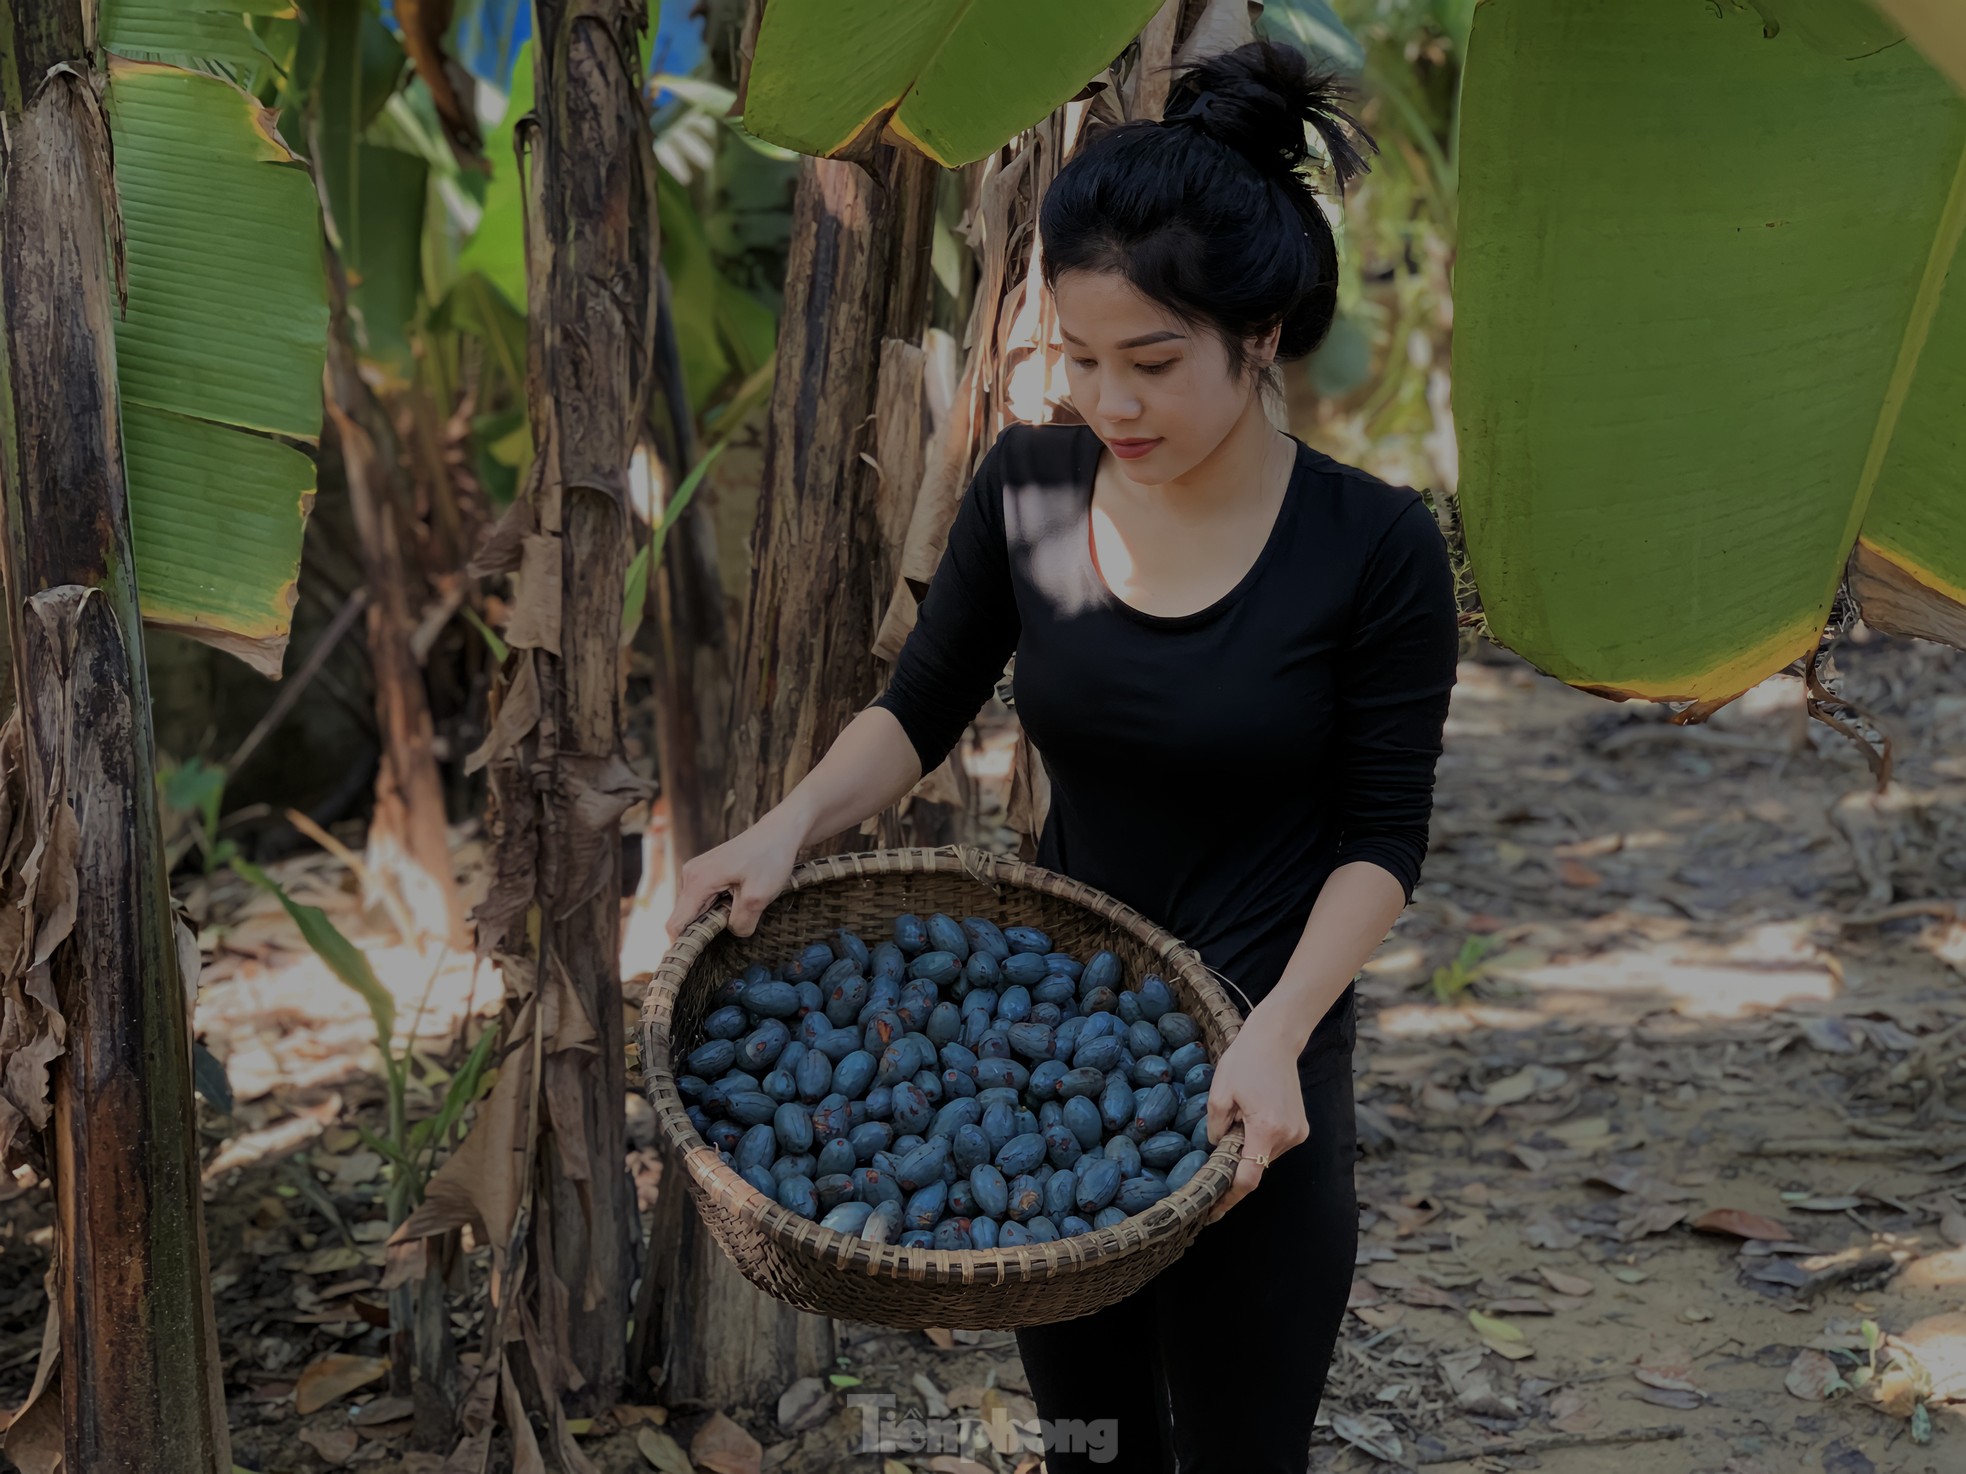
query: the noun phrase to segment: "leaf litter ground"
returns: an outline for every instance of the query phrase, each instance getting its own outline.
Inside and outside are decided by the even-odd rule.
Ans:
[[[1966,779],[1966,657],[1876,636],[1842,648],[1843,689],[1878,714],[1895,742],[1896,785],[1880,800],[1855,749],[1802,714],[1800,682],[1778,676],[1698,728],[1674,728],[1660,709],[1572,692],[1493,649],[1462,665],[1441,770],[1432,848],[1418,897],[1367,970],[1358,1055],[1361,1230],[1351,1305],[1311,1455],[1317,1471],[1418,1468],[1669,1474],[1951,1474],[1966,1456],[1966,1104],[1952,1100],[1966,1019]],[[203,1110],[210,1236],[236,1461],[263,1474],[350,1467],[432,1474],[440,1458],[416,1449],[410,1409],[386,1387],[382,1158],[362,1137],[385,1119],[365,1007],[329,979],[270,900],[232,884],[182,887],[208,938],[198,1029],[232,1076],[233,1111]],[[769,1408],[665,1409],[651,1390],[596,1420],[580,1439],[600,1469],[1019,1471],[1034,1467],[1023,1434],[1035,1414],[1009,1335],[846,1326],[834,1375],[793,1385]],[[280,879],[362,941],[398,999],[399,1037],[451,1067],[497,1001],[497,980],[464,959],[416,953],[364,916],[352,876],[325,855],[278,866]],[[0,1184],[0,1403],[15,1403],[33,1375],[53,1217],[46,1185],[30,1170]],[[854,1395],[873,1393],[956,1433],[959,1448],[868,1452]],[[654,866],[627,925],[626,973],[646,971],[659,956],[667,890]],[[969,761],[1001,816],[1008,730],[986,718]],[[660,1186],[644,1110],[631,1100],[631,1160],[646,1215]],[[462,1346],[471,1348],[484,1306],[476,1290],[452,1301]],[[459,873],[481,886],[478,843],[462,835]]]

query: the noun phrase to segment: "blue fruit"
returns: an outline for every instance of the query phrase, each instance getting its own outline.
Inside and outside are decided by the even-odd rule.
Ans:
[[[1087,961],[1079,980],[1082,993],[1098,988],[1118,989],[1122,980],[1122,966],[1119,958],[1109,950],[1099,950]]]
[[[833,933],[835,953],[842,960],[851,959],[863,972],[869,967],[871,958],[868,946],[852,929],[840,928]]]
[[[1121,990],[1113,1012],[1122,1022],[1129,1025],[1142,1020],[1139,1003],[1137,990]]]
[[[781,1066],[765,1075],[760,1083],[759,1089],[776,1101],[782,1103],[799,1098],[796,1078],[793,1072]]]
[[[781,1148],[788,1152],[805,1152],[813,1145],[814,1137],[811,1117],[807,1108],[796,1102],[786,1102],[777,1106],[772,1118],[772,1126]]]
[[[1009,1189],[1004,1175],[993,1165],[983,1164],[973,1168],[968,1175],[968,1183],[980,1211],[987,1216],[1000,1219],[1006,1214],[1009,1200]]]
[[[736,1039],[751,1028],[751,1018],[742,1007],[733,1004],[717,1008],[704,1019],[703,1028],[705,1036],[710,1039]]]
[[[995,1101],[986,1105],[980,1120],[981,1129],[989,1142],[993,1157],[1017,1132],[1014,1106],[1000,1101]]]
[[[1162,1082],[1139,1094],[1136,1099],[1134,1116],[1129,1124],[1131,1133],[1139,1141],[1167,1128],[1173,1121],[1180,1104],[1176,1098],[1171,1085]]]
[[[872,1204],[890,1202],[899,1207],[906,1196],[894,1176],[874,1165],[859,1167],[850,1175],[856,1197],[860,1200]]]
[[[1000,961],[1010,955],[1012,949],[1004,934],[994,922],[982,917],[970,916],[962,919],[960,926],[973,954],[992,955]]]
[[[966,997],[971,992],[981,990],[993,990],[1002,985],[1003,973],[996,957],[989,953],[973,951],[965,963],[954,987],[960,997]]]
[[[1164,1181],[1144,1174],[1122,1182],[1114,1203],[1129,1216],[1143,1211],[1168,1194],[1168,1189]]]
[[[961,1250],[973,1247],[970,1236],[965,1225],[968,1220],[964,1217],[949,1217],[939,1223],[933,1231],[932,1247],[942,1250]]]
[[[1117,1006],[1118,995],[1111,988],[1099,987],[1085,992],[1081,995],[1080,1004],[1081,1011],[1086,1014],[1113,1013]]]
[[[1075,1171],[1074,1204],[1083,1214],[1094,1214],[1114,1201],[1122,1181],[1119,1165],[1105,1158],[1089,1158],[1083,1160]]]
[[[871,993],[871,984],[865,977],[854,974],[828,988],[823,1007],[824,1018],[833,1026],[843,1028],[853,1025]]]
[[[970,1231],[973,1247],[980,1250],[988,1250],[1000,1247],[999,1225],[996,1219],[988,1216],[979,1215],[972,1219]]]
[[[1002,936],[1013,954],[1035,954],[1041,956],[1051,950],[1050,938],[1043,932],[1032,927],[1016,926],[1003,929]]]
[[[1007,1216],[1015,1222],[1026,1223],[1043,1211],[1044,1203],[1043,1188],[1036,1178],[1028,1174],[1019,1174],[1011,1178],[1007,1185],[1008,1197]]]
[[[1187,1071],[1181,1082],[1186,1093],[1184,1099],[1199,1094],[1205,1096],[1212,1086],[1215,1067],[1211,1062],[1204,1061]]]
[[[961,1015],[958,1005],[950,1000],[935,1005],[929,1013],[923,1028],[923,1035],[938,1048],[957,1040],[961,1031]]]
[[[737,1056],[737,1046],[732,1040],[719,1038],[708,1040],[692,1049],[685,1058],[689,1073],[712,1080],[734,1066]]]
[[[928,917],[926,925],[931,949],[949,952],[959,964],[967,960],[972,949],[963,928],[950,917],[937,911]]]
[[[1128,1137],[1120,1135],[1109,1138],[1102,1148],[1102,1154],[1105,1159],[1113,1162],[1119,1167],[1122,1181],[1141,1175],[1144,1169],[1137,1145]]]
[[[810,1178],[802,1175],[783,1178],[777,1185],[777,1201],[788,1210],[810,1219],[817,1219],[820,1212],[819,1201],[815,1185]]]
[[[979,1060],[976,1077],[979,1086],[1003,1086],[1022,1092],[1029,1080],[1029,1070],[1023,1065],[1013,1060],[987,1057]]]
[[[851,1178],[846,1172],[822,1173],[813,1179],[820,1212],[829,1211],[843,1202],[854,1200]]]
[[[935,1138],[916,1147],[902,1157],[896,1171],[896,1179],[905,1190],[914,1191],[925,1185],[943,1180],[945,1166],[951,1158],[951,1146],[948,1138]]]
[[[824,1150],[830,1151],[836,1146],[841,1147],[849,1154],[850,1165],[870,1163],[877,1152],[888,1150],[893,1144],[896,1133],[889,1123],[882,1121],[868,1121],[852,1128],[845,1137],[828,1143]]]
[[[1117,1068],[1125,1045],[1120,1038],[1104,1033],[1088,1038],[1082,1034],[1073,1054],[1071,1063],[1075,1069],[1090,1069],[1104,1074]]]
[[[1088,1067],[1071,1069],[1059,1078],[1056,1088],[1057,1096],[1062,1100],[1068,1101],[1077,1097],[1094,1096],[1106,1088],[1106,1078],[1099,1070]]]
[[[861,1160],[852,1144],[852,1138],[850,1133],[848,1138],[834,1138],[825,1142],[818,1153],[816,1167],[819,1177],[816,1181],[832,1175],[847,1176]]]
[[[1041,1214],[1031,1219],[1026,1225],[1033,1243],[1055,1242],[1060,1236],[1058,1228],[1049,1217]]]
[[[1160,1016],[1156,1023],[1169,1049],[1174,1050],[1200,1039],[1201,1031],[1197,1022],[1185,1012],[1171,1011]]]
[[[744,1131],[733,1153],[733,1164],[740,1172],[749,1166],[768,1169],[777,1156],[779,1147],[773,1127],[766,1123],[759,1123]]]
[[[1165,1057],[1155,1054],[1136,1059],[1126,1072],[1129,1082],[1138,1090],[1144,1090],[1163,1083],[1173,1083],[1172,1067]]]
[[[746,1182],[770,1199],[776,1202],[778,1189],[778,1180],[764,1167],[752,1166],[741,1170],[739,1174]]]
[[[867,974],[870,982],[870,994],[895,986],[906,976],[906,958],[891,942],[883,942],[873,949]]]
[[[974,1096],[951,1099],[938,1110],[927,1132],[928,1136],[953,1136],[964,1125],[973,1125],[980,1122],[983,1108]]]
[[[948,1184],[938,1179],[914,1192],[903,1206],[903,1220],[912,1228],[930,1230],[945,1212],[948,1193]]]
[[[1052,1059],[1055,1042],[1055,1031],[1050,1025],[1027,1021],[1012,1024],[1007,1034],[1011,1048],[1016,1055],[1034,1062]]]
[[[1033,1171],[1044,1158],[1046,1146],[1043,1136],[1037,1132],[1031,1131],[1013,1136],[998,1149],[994,1158],[995,1165],[1008,1177]]]
[[[893,1103],[892,1119],[896,1128],[903,1133],[917,1134],[925,1133],[934,1116],[934,1110],[925,1093],[912,1082],[903,1082],[893,1087],[892,1095]]]
[[[952,1146],[952,1159],[958,1171],[966,1175],[974,1171],[977,1166],[988,1162],[993,1154],[989,1141],[978,1124],[959,1125],[950,1138]]]
[[[1072,1168],[1084,1152],[1075,1133],[1062,1122],[1045,1127],[1042,1133],[1046,1146],[1047,1160],[1054,1166],[1062,1170]]]
[[[731,1119],[748,1126],[770,1121],[777,1110],[779,1103],[761,1091],[753,1090],[738,1090],[731,1093],[726,1102],[725,1111]]]
[[[1202,1149],[1192,1149],[1185,1152],[1168,1170],[1167,1185],[1171,1193],[1185,1186],[1208,1160],[1209,1152]]]
[[[1169,1170],[1191,1150],[1187,1136],[1184,1132],[1163,1130],[1152,1134],[1140,1143],[1140,1153],[1143,1163],[1148,1167],[1164,1171]]]
[[[1099,1098],[1099,1104],[1103,1123],[1107,1133],[1122,1132],[1134,1119],[1136,1112],[1136,1093],[1122,1076],[1116,1074],[1109,1078]]]
[[[902,1248],[933,1248],[933,1235],[931,1231],[922,1229],[908,1229],[902,1233],[896,1243]]]
[[[891,1115],[891,1088],[884,1086],[877,1086],[868,1090],[862,1102],[865,1107],[867,1120],[887,1120]]]
[[[1078,979],[1084,971],[1083,965],[1068,953],[1054,951],[1046,954],[1045,959],[1049,971]]]
[[[848,1100],[837,1091],[825,1097],[814,1108],[811,1119],[815,1140],[822,1142],[847,1135],[851,1125]]]
[[[908,965],[908,977],[913,980],[929,982],[941,986],[953,983],[960,974],[963,961],[947,949],[938,949],[917,955]]]
[[[868,1221],[874,1211],[874,1205],[861,1201],[849,1201],[839,1205],[825,1214],[819,1221],[822,1227],[846,1234],[858,1234]]]
[[[1049,1004],[1062,1009],[1064,1005],[1076,1003],[1077,996],[1075,984],[1069,978],[1048,975],[1031,988],[1031,995],[1036,1006]]]
[[[1045,1183],[1043,1193],[1043,1212],[1055,1220],[1064,1218],[1075,1205],[1076,1175],[1072,1170],[1061,1170],[1054,1173]]]
[[[794,1077],[798,1096],[809,1103],[815,1103],[834,1090],[836,1074],[834,1063],[826,1054],[815,1049],[807,1052],[800,1058]]]
[[[707,1125],[699,1129],[706,1142],[721,1151],[728,1153],[734,1151],[746,1129],[728,1120],[708,1121]]]
[[[1001,976],[1005,984],[1028,987],[1039,985],[1050,975],[1050,970],[1044,957],[1037,954],[1015,952],[1000,964]]]
[[[755,1018],[785,1019],[797,1016],[800,1011],[798,991],[791,982],[767,981],[748,985],[742,995],[742,1006]]]
[[[868,1217],[859,1235],[870,1243],[879,1244],[892,1242],[900,1231],[903,1221],[903,1205],[897,1201],[880,1203]]]
[[[893,928],[894,945],[903,953],[910,956],[924,951],[928,945],[928,933],[925,925],[919,917],[911,913],[903,913],[895,917]]]
[[[1142,980],[1139,988],[1135,990],[1140,1017],[1149,1021],[1155,1021],[1175,1008],[1176,1003],[1171,990],[1164,980],[1157,976],[1150,975]]]
[[[1022,986],[1013,984],[1004,988],[1000,993],[996,1011],[997,1018],[1007,1023],[1022,1022],[1030,1017],[1033,1004],[1029,990]]]
[[[1058,1059],[1048,1059],[1032,1068],[1027,1086],[1028,1095],[1046,1105],[1056,1105],[1058,1085],[1068,1071],[1066,1064]]]

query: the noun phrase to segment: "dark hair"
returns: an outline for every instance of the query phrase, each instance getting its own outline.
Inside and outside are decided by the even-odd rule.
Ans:
[[[1337,243],[1302,167],[1311,156],[1304,125],[1318,130],[1340,187],[1367,168],[1359,147],[1376,148],[1355,119],[1337,105],[1347,92],[1335,76],[1315,70],[1295,48],[1259,39],[1191,66],[1174,82],[1163,121],[1139,120],[1110,127],[1086,139],[1058,174],[1041,203],[1040,224],[1045,280],[1051,284],[1071,270],[1115,271],[1182,320],[1210,326],[1225,342],[1235,372],[1247,368],[1246,341],[1280,326],[1278,360],[1299,358],[1313,350],[1328,333],[1336,306]]]

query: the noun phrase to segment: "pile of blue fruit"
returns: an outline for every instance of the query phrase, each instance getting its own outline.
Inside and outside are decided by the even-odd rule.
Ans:
[[[1183,1186],[1209,1156],[1206,1110],[1212,1072],[1197,1023],[1156,975],[1126,986],[1119,957],[1103,949],[1084,959],[1059,951],[1042,931],[938,914],[896,916],[891,938],[870,945],[850,929],[812,943],[777,970],[757,963],[719,985],[677,1084],[694,1127],[749,1183],[791,1212],[871,1242],[949,1249],[990,1249],[1045,1242],[1118,1224]]]

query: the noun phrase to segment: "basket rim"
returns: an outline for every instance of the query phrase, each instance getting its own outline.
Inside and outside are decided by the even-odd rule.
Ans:
[[[649,980],[641,1008],[642,1079],[663,1133],[701,1191],[714,1192],[723,1207],[758,1225],[778,1249],[832,1268],[861,1268],[870,1278],[953,1286],[1040,1283],[1151,1251],[1192,1223],[1196,1234],[1233,1181],[1245,1127],[1235,1121],[1188,1182],[1125,1221],[1138,1225],[1127,1234],[1113,1226],[1008,1249],[941,1249],[870,1243],[856,1235],[829,1229],[782,1206],[738,1174],[691,1125],[677,1089],[669,1031],[657,1014],[673,1004],[685,979],[714,939],[728,929],[730,900],[726,897],[682,930]],[[1195,949],[1111,895],[1049,869],[965,845],[865,850],[810,859],[795,866],[785,887],[766,909],[799,890],[889,874],[963,873],[986,885],[1031,889],[1082,907],[1141,941],[1189,984],[1223,1028],[1225,1050],[1243,1019]]]

